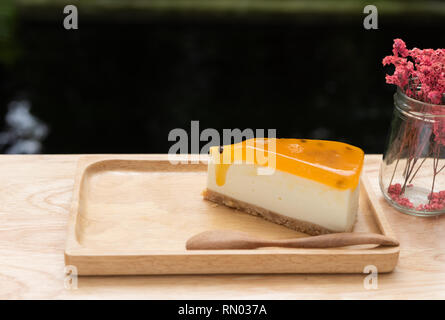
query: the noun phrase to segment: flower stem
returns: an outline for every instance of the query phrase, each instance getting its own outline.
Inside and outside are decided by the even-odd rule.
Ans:
[[[425,157],[420,164],[412,176],[408,183],[411,184],[411,183],[419,170],[422,166],[426,160],[428,158],[426,157]]]

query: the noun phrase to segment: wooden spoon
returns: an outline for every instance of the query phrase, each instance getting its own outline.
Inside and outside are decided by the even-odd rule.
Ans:
[[[278,240],[270,240],[255,238],[246,233],[237,231],[225,230],[215,230],[213,231],[206,231],[198,234],[190,238],[186,243],[187,250],[204,250],[237,249],[253,249],[263,247],[280,247],[303,248],[328,248],[367,244],[375,244],[385,246],[399,246],[399,241],[380,234],[368,233],[337,233],[315,236]]]

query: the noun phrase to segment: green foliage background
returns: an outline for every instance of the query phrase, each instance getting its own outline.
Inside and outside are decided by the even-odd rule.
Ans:
[[[18,50],[16,45],[14,42],[14,18],[16,10],[14,9],[16,8],[12,0],[2,0],[0,3],[0,63],[5,65],[9,65],[14,62],[17,57]]]

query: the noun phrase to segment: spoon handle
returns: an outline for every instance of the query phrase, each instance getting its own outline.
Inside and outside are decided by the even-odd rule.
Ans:
[[[331,248],[367,244],[373,244],[385,246],[395,246],[399,245],[398,241],[380,234],[368,233],[337,233],[315,236],[277,240],[270,240],[255,238],[247,234],[239,232],[215,230],[216,231],[207,231],[194,236],[187,241],[186,246],[187,250],[212,250],[235,249],[254,249],[264,247],[279,247],[302,248]]]
[[[332,248],[356,245],[371,244],[386,246],[396,246],[399,244],[396,240],[380,234],[368,233],[333,233],[335,234],[330,234],[293,239],[265,241],[259,245],[268,247],[273,246],[297,248]]]

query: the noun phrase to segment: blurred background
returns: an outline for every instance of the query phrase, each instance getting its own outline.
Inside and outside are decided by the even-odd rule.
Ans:
[[[278,137],[330,139],[344,141],[361,147],[368,153],[382,153],[392,113],[394,87],[385,83],[385,73],[393,71],[381,65],[382,57],[391,54],[393,38],[402,38],[409,47],[430,48],[445,47],[445,1],[413,1],[301,0],[61,0],[0,0],[0,153],[167,153],[172,143],[168,139],[168,133],[175,128],[183,128],[189,132],[191,120],[200,120],[200,129],[249,128],[276,128]],[[79,11],[79,30],[65,30],[63,8],[70,3],[76,5]],[[368,4],[374,4],[379,10],[378,30],[365,30],[363,8]]]

